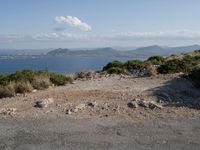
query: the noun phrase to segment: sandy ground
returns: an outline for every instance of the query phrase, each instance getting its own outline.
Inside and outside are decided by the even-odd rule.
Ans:
[[[50,88],[44,91],[38,91],[35,93],[31,93],[24,95],[20,95],[13,98],[0,99],[0,109],[5,108],[16,108],[16,112],[10,115],[6,115],[0,114],[0,149],[92,149],[200,149],[199,139],[200,127],[200,90],[195,88],[190,81],[179,77],[179,75],[160,75],[155,77],[147,77],[139,78],[115,76],[98,78],[84,81],[78,80],[73,84],[69,84],[65,86],[61,87]],[[136,108],[130,108],[126,105],[135,98],[147,101],[154,101],[164,107],[161,109],[152,109],[140,107]],[[34,106],[36,101],[47,99],[52,97],[54,101],[45,108],[35,108]],[[74,108],[82,103],[86,106],[83,109],[71,114],[66,114],[67,110]],[[97,106],[93,107],[86,105],[91,102],[95,102]]]

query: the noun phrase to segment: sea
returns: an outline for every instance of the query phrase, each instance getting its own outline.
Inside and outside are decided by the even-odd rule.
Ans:
[[[50,72],[58,73],[63,74],[71,74],[83,71],[95,71],[100,70],[109,62],[116,60],[124,62],[128,60],[139,59],[141,58],[120,57],[104,56],[87,57],[83,56],[57,56],[55,57],[47,57],[31,58],[11,59],[1,59],[0,62],[0,74],[8,74],[13,73],[19,70],[25,70],[23,69],[34,70],[47,70]]]

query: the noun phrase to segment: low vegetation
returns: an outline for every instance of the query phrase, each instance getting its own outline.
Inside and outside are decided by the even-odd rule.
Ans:
[[[200,67],[196,67],[195,69],[191,71],[191,72],[188,76],[195,84],[197,87],[200,87]]]
[[[165,57],[159,56],[153,56],[148,59],[144,61],[134,60],[132,60],[125,62],[114,61],[109,63],[101,70],[110,74],[132,74],[138,76],[153,76],[157,74],[181,73],[183,73],[191,79],[198,85],[200,85],[200,57],[200,50],[199,50],[187,53],[177,56],[179,55],[172,55],[169,57],[163,58]]]
[[[7,97],[11,97],[17,94],[18,93],[25,93],[30,92],[34,89],[41,90],[48,88],[51,86],[59,86],[64,85],[68,83],[72,83],[73,81],[74,80],[70,77],[65,76],[60,74],[52,73],[50,73],[46,71],[38,71],[24,70],[22,71],[18,71],[12,74],[6,75],[0,75],[0,98]]]
[[[181,72],[195,83],[196,86],[200,87],[200,50],[187,53],[183,54],[179,56],[175,55],[171,55],[170,57],[154,56],[144,61],[134,60],[130,60],[126,62],[114,61],[109,63],[104,67],[102,71],[98,72],[101,74],[122,74],[140,76],[154,76],[157,74],[180,73]],[[91,72],[83,72],[77,73],[74,78],[65,76],[60,74],[52,73],[47,72],[49,71],[43,71],[21,70],[23,71],[18,71],[12,74],[6,75],[0,75],[0,98],[6,97],[10,97],[14,96],[18,93],[25,93],[30,92],[34,89],[41,90],[45,89],[51,86],[60,86],[64,85],[68,83],[72,83],[74,79],[92,78],[95,74]]]

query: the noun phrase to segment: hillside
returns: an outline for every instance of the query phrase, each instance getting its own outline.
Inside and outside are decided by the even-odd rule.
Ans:
[[[134,50],[122,51],[111,48],[112,47],[99,48],[91,50],[79,50],[61,49],[63,48],[56,49],[47,53],[47,56],[64,56],[68,55],[87,56],[108,56],[125,57],[134,57],[139,56],[137,57],[144,56],[148,56],[146,57],[157,55],[165,56],[169,56],[172,54],[179,54],[192,51],[194,50],[198,50],[200,49],[200,45],[195,45],[180,47],[163,47],[156,45],[151,46],[138,48]]]
[[[106,47],[104,48],[99,48],[91,50],[77,50],[61,49],[61,48],[48,52],[47,55],[54,56],[59,56],[57,55],[61,56],[70,55],[87,56],[114,56],[112,55],[117,56],[119,55],[119,52],[114,49],[110,47]]]

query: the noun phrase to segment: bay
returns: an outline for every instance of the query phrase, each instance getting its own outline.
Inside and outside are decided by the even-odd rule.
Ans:
[[[55,57],[47,57],[33,58],[13,59],[4,59],[0,60],[0,74],[6,74],[13,73],[18,70],[30,69],[31,70],[43,70],[47,69],[50,72],[52,72],[64,74],[69,74],[78,72],[83,71],[101,70],[108,62],[116,60],[123,61],[123,62],[129,60],[136,59],[138,58],[119,57],[103,56],[93,57],[73,56],[59,56]]]

